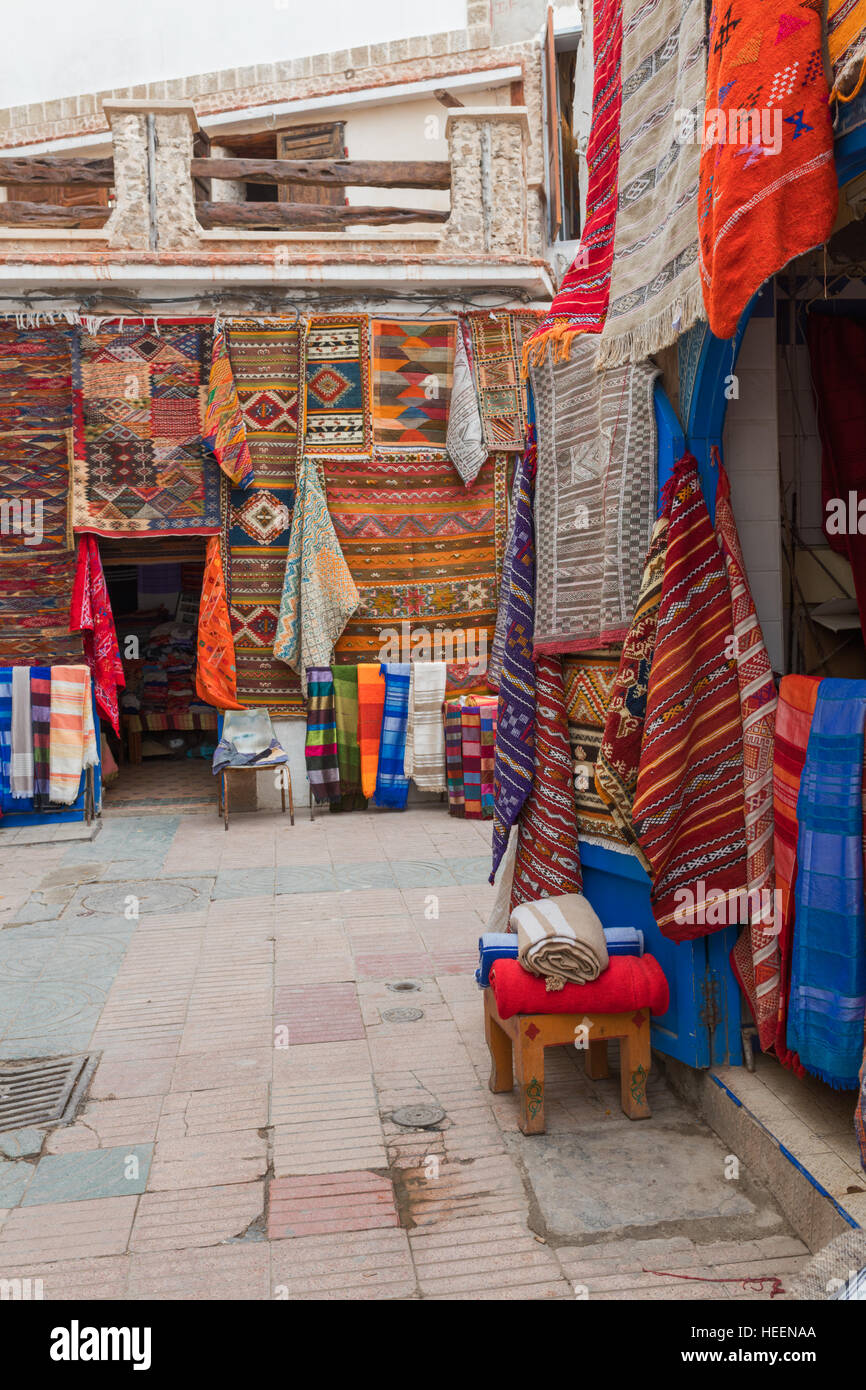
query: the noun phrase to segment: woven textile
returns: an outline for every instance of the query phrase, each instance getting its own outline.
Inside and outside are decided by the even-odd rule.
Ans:
[[[778,930],[771,907],[775,880],[773,856],[773,754],[777,696],[770,662],[749,586],[730,498],[730,483],[720,463],[716,499],[715,529],[729,576],[743,735],[745,816],[747,855],[747,883],[750,895],[750,924],[743,930],[731,954],[731,965],[745,993],[757,1025],[762,1050],[770,1050],[774,1043],[778,1016],[779,962]]]
[[[203,426],[203,436],[222,470],[234,485],[246,487],[252,482],[254,468],[246,438],[246,428],[235,384],[224,331],[216,328],[213,334],[212,351],[208,390]]]
[[[464,814],[467,819],[480,819],[482,814],[481,797],[481,724],[480,711],[476,703],[469,701],[464,704],[461,713],[461,748],[464,806]]]
[[[618,648],[563,658],[562,664],[569,735],[574,765],[574,785],[579,837],[583,840],[622,851],[630,848],[630,843],[612,816],[610,808],[596,787],[596,768],[619,669],[620,655]]]
[[[508,597],[505,644],[499,688],[499,707],[494,770],[494,804],[491,883],[508,844],[510,832],[529,794],[533,776],[533,755],[536,706],[533,642],[535,575],[535,549],[533,511],[537,454],[534,431],[531,427],[526,452],[518,466],[519,487],[515,519],[514,548]]]
[[[377,775],[374,801],[376,805],[403,809],[406,805],[409,783],[403,772],[408,711],[410,672],[410,663],[388,663],[381,664],[381,672],[385,680],[385,694]]]
[[[30,672],[28,667],[14,667],[11,673],[11,733],[10,788],[12,798],[32,798],[34,790],[34,778]]]
[[[481,740],[481,815],[483,819],[492,818],[494,810],[494,775],[496,732],[498,717],[498,699],[481,697],[479,701]]]
[[[363,797],[369,798],[373,796],[376,786],[385,696],[385,681],[378,663],[359,663],[357,669],[358,693],[358,736]]]
[[[574,341],[569,359],[554,362],[550,354],[532,370],[539,438],[536,515],[544,519],[537,540],[537,571],[534,652],[586,651],[624,640],[636,608],[644,561],[656,516],[657,476],[657,445],[653,396],[658,369],[646,362],[602,372],[594,371],[595,339],[588,337]]]
[[[691,113],[699,130],[703,119],[706,78],[705,17],[704,0],[622,0],[622,90],[618,199],[608,312],[599,347],[599,367],[640,360],[677,341],[703,313],[695,219],[700,167],[700,139],[682,140],[682,112]]]
[[[494,312],[472,312],[467,317],[472,332],[473,364],[485,441],[489,449],[523,450],[528,420],[526,383],[522,376],[522,345],[538,327],[541,317],[539,312],[518,310],[498,310]]]
[[[374,438],[377,445],[404,449],[437,447],[445,449],[458,324],[454,321],[410,320],[372,320]]]
[[[359,602],[359,593],[340,549],[314,460],[304,457],[300,467],[274,650],[273,654],[302,675],[308,667],[322,667],[331,660],[335,644]]]
[[[500,1017],[506,1019],[520,1013],[574,1013],[582,1017],[588,1013],[630,1013],[647,1006],[656,1017],[666,1014],[670,1005],[669,986],[659,963],[652,955],[614,957],[596,981],[585,984],[568,984],[560,991],[548,992],[542,980],[526,971],[517,960],[501,959],[492,964],[490,979]]]
[[[596,789],[609,808],[612,820],[648,871],[650,866],[639,846],[632,822],[632,808],[637,785],[651,667],[655,646],[667,540],[668,520],[664,515],[656,523],[645,565],[636,611],[622,650],[619,667],[610,700],[601,745],[595,766]]]
[[[38,555],[30,558],[0,559],[0,663],[12,665],[48,665],[73,663],[82,659],[82,635],[69,633],[69,608],[76,563],[75,551],[63,553]]]
[[[462,699],[446,700],[444,712],[444,731],[446,750],[446,767],[449,814],[456,817],[463,817],[465,813],[462,746]]]
[[[829,239],[838,204],[832,129],[822,54],[821,10],[802,4],[793,9],[785,0],[732,0],[728,6],[717,5],[710,16],[707,106],[721,112],[715,130],[709,121],[701,157],[698,214],[701,277],[706,315],[713,334],[724,339],[732,337],[745,306],[761,285],[796,256]],[[755,129],[759,111],[773,122],[768,139]],[[753,113],[746,141],[742,137],[748,112]],[[731,125],[737,125],[736,137],[731,139]]]
[[[198,615],[195,690],[200,700],[219,709],[244,709],[237,699],[237,673],[219,540],[211,537],[207,544],[207,557]]]
[[[488,453],[484,438],[478,400],[461,327],[456,336],[453,383],[447,420],[446,444],[449,457],[466,487],[473,482]]]
[[[331,451],[369,453],[372,439],[372,425],[370,405],[370,367],[369,322],[365,315],[312,316],[307,324],[306,345],[306,436],[305,453],[319,453]]]
[[[795,909],[794,888],[797,870],[798,825],[797,810],[801,779],[820,682],[818,678],[797,675],[784,676],[780,684],[776,718],[774,760],[774,855],[777,890],[781,893],[781,930],[779,934],[780,971],[779,1010],[774,1052],[781,1063],[798,1074],[804,1073],[799,1058],[788,1046],[787,1031]]]
[[[788,1042],[807,1071],[836,1088],[857,1088],[863,1053],[864,1019],[866,1015],[866,920],[863,886],[863,774],[866,715],[866,682],[844,679],[824,679],[819,685],[797,804],[798,834],[796,897],[796,926],[794,934],[787,1033]]]
[[[0,806],[12,800],[11,781],[12,746],[12,668],[3,666],[0,670]]]
[[[854,1125],[859,1147],[861,1165],[866,1171],[866,1028],[864,1028],[864,1054],[859,1076],[858,1101],[855,1108]]]
[[[694,458],[687,454],[675,465],[664,575],[633,817],[635,830],[654,877],[651,898],[654,914],[662,934],[676,941],[701,937],[729,920],[739,919],[726,908],[746,890],[746,857],[743,744],[739,690],[734,659],[726,654],[733,625],[729,580],[702,495]],[[701,884],[720,906],[704,912]]]
[[[866,53],[866,0],[829,0],[827,22],[827,43],[834,80],[834,93],[841,92],[847,95],[858,83]]]
[[[508,518],[494,634],[488,661],[486,678],[488,686],[493,690],[499,690],[507,631],[508,607],[515,547],[515,525],[520,489],[520,468],[515,467],[508,510]]]
[[[54,666],[51,672],[50,695],[49,796],[52,803],[73,804],[77,798],[83,769],[98,762],[92,706],[90,670],[85,666]]]
[[[567,273],[547,315],[527,345],[527,351],[537,362],[551,340],[557,352],[567,354],[572,337],[579,333],[599,334],[604,326],[608,306],[616,224],[620,146],[620,118],[622,102],[622,0],[595,0],[592,11],[593,39],[593,69],[592,120],[586,152],[588,174],[586,212],[578,256]]]
[[[582,875],[579,857],[576,807],[561,662],[558,657],[544,656],[536,660],[536,708],[534,738],[534,769],[531,789],[518,821],[518,842],[511,898],[512,910],[521,903],[581,891]]]
[[[0,433],[25,430],[47,431],[71,429],[73,424],[72,349],[75,329],[50,327],[18,329],[7,322],[0,326]]]
[[[272,655],[284,578],[294,496],[295,471],[303,436],[301,382],[303,371],[303,331],[296,321],[285,319],[262,324],[246,320],[232,320],[228,333],[229,353],[253,467],[253,484],[247,492],[224,483],[223,496],[224,531],[223,558],[237,668],[237,697],[244,705],[278,710],[283,716],[298,717],[303,713],[300,676]]]
[[[73,587],[69,626],[71,632],[82,632],[84,657],[89,668],[98,710],[110,723],[115,733],[119,735],[119,691],[126,683],[109,596],[97,542],[94,536],[88,535],[79,538],[77,567]],[[218,545],[218,540],[213,538],[212,544]]]
[[[444,660],[449,663],[470,662],[477,674],[468,683],[484,690],[485,655],[492,639],[506,520],[506,455],[497,455],[486,462],[470,489],[463,486],[445,454],[389,454],[362,461],[342,458],[323,461],[331,517],[343,554],[360,594],[360,603],[336,646],[339,661],[408,660]]]
[[[559,991],[567,982],[584,983],[597,979],[608,966],[609,958],[602,924],[588,900],[581,894],[566,894],[519,905],[512,914],[511,924],[518,937],[518,958],[525,969],[544,979],[547,991]]]
[[[408,720],[404,767],[404,775],[413,780],[419,789],[434,792],[446,791],[445,746],[443,716],[446,682],[446,667],[444,662],[423,662],[413,661],[411,665]]]
[[[109,536],[144,533],[217,535],[220,523],[219,474],[202,440],[202,417],[210,332],[203,325],[185,324],[128,327],[81,334],[74,340],[75,442],[73,521],[76,530]]]
[[[366,804],[361,797],[361,757],[358,730],[358,668],[350,665],[331,666],[334,694],[335,718],[341,801],[344,809],[352,809],[353,803]]]
[[[4,556],[31,556],[51,552],[68,550],[72,542],[70,519],[70,492],[72,449],[72,430],[55,430],[0,432],[0,565]]]
[[[316,801],[321,803],[340,800],[341,792],[335,706],[334,683],[330,667],[309,666],[306,671],[307,697],[307,722],[305,744],[306,767],[311,791]]]
[[[34,796],[37,806],[46,803],[49,792],[50,764],[50,701],[51,671],[49,667],[30,666],[31,714],[33,741],[34,775]]]

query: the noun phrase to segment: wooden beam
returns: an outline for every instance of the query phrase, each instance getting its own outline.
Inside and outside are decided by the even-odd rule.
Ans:
[[[366,186],[429,189],[449,189],[451,184],[451,170],[449,161],[302,160],[252,159],[233,157],[213,157],[209,158],[193,158],[190,163],[192,177],[270,184],[291,183],[324,187]]]
[[[7,201],[0,203],[0,225],[40,228],[49,227],[101,227],[108,218],[110,209],[104,205],[80,206],[60,206],[52,203]]]
[[[114,183],[114,167],[112,158],[90,158],[49,156],[29,157],[31,158],[7,157],[0,158],[0,186],[41,183],[52,185],[80,184],[108,187]]]
[[[435,99],[442,105],[449,109],[460,108],[464,106],[463,102],[444,89],[436,89],[433,94]]]
[[[432,222],[443,223],[449,219],[451,211],[374,206],[331,206],[307,204],[268,202],[242,202],[238,203],[196,203],[196,211],[200,224],[206,228],[259,228],[328,229],[356,224],[374,225],[400,223]]]

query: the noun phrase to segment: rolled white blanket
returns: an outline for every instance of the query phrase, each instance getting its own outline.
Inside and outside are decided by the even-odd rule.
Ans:
[[[586,898],[580,894],[569,894],[518,905],[510,915],[511,928],[518,933],[518,960],[528,971],[545,979],[547,991],[561,990],[566,982],[585,983],[593,981],[608,967],[609,959],[602,923]]]

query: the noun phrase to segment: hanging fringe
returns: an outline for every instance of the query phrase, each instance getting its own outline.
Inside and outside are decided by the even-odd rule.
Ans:
[[[596,369],[601,370],[643,360],[672,345],[699,320],[706,318],[701,285],[699,279],[685,294],[627,332],[611,332],[610,337],[602,335],[598,356],[595,363]]]
[[[860,92],[866,79],[866,37],[861,37],[856,46],[846,60],[844,68],[836,80],[828,100],[845,104],[850,102],[856,98]],[[842,91],[843,86],[853,78],[858,73],[856,83],[850,90]]]
[[[521,376],[524,380],[528,378],[530,366],[538,367],[542,364],[549,349],[552,353],[552,361],[557,362],[569,360],[572,340],[576,337],[584,334],[590,330],[573,327],[567,319],[554,321],[550,327],[525,342],[522,349]]]

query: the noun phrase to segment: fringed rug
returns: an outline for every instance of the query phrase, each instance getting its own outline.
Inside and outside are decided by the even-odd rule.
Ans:
[[[82,331],[73,341],[75,398],[75,457],[72,513],[74,529],[108,537],[135,534],[212,535],[220,531],[220,474],[202,439],[202,404],[208,376],[211,326],[190,320],[182,323],[104,328],[93,334]]]
[[[317,454],[332,452],[369,453],[372,441],[369,324],[367,315],[314,315],[308,320],[305,349],[306,358],[305,391],[306,436],[305,453]]]
[[[562,667],[569,736],[574,766],[574,787],[579,837],[588,842],[624,852],[631,849],[630,843],[614,819],[609,806],[599,793],[596,784],[596,769],[610,705],[616,685],[620,659],[619,648],[562,658]]]
[[[373,394],[374,436],[377,446],[403,449],[445,448],[458,324],[455,320],[380,320],[372,320]]]
[[[844,101],[849,100],[861,89],[863,80],[863,65],[866,58],[866,0],[829,0],[827,22],[827,42],[834,83],[833,97],[840,97]]]
[[[473,366],[485,439],[488,449],[523,451],[527,425],[527,390],[522,374],[523,344],[538,327],[542,316],[539,311],[502,309],[494,311],[473,311],[466,316],[472,332]]]
[[[704,501],[694,458],[687,453],[675,466],[664,575],[633,818],[643,852],[652,867],[652,907],[662,934],[675,941],[695,939],[739,919],[737,909],[746,886],[743,744],[739,694],[734,658],[727,654],[733,626],[729,580]],[[716,906],[704,910],[704,897],[713,893]]]
[[[536,660],[536,700],[533,779],[529,796],[520,814],[511,901],[512,909],[522,903],[582,891],[582,876],[578,847],[578,830],[561,660],[557,657],[544,656]]]
[[[715,527],[731,585],[732,614],[743,731],[745,815],[750,924],[745,927],[731,953],[731,965],[741,985],[755,1019],[763,1051],[773,1050],[777,1025],[779,984],[779,923],[775,919],[773,891],[775,887],[773,852],[773,753],[777,695],[770,662],[750,590],[730,498],[730,483],[721,463],[716,495]]]
[[[575,652],[623,642],[635,610],[645,557],[656,517],[657,447],[653,389],[659,370],[648,361],[597,373],[594,366],[597,344],[591,336],[574,340],[568,360],[553,361],[550,353],[531,370],[538,424],[537,516],[544,518],[537,541],[537,574],[534,641],[536,653]]]
[[[829,239],[835,219],[838,197],[827,83],[822,62],[822,11],[804,3],[792,8],[788,0],[734,0],[714,7],[710,18],[707,107],[719,109],[719,121],[708,125],[701,157],[698,214],[701,277],[705,310],[711,331],[723,340],[732,337],[746,305],[761,285],[795,257]],[[747,113],[752,113],[751,129],[746,126]],[[758,129],[759,117],[764,122],[765,134]]]
[[[705,0],[622,0],[622,102],[615,239],[608,310],[599,348],[599,367],[640,360],[676,342],[703,313],[695,216],[700,168],[700,133],[703,121],[706,78]],[[683,113],[689,113],[694,121],[695,139],[682,140]]]
[[[313,797],[320,804],[339,801],[341,795],[335,706],[334,683],[330,667],[309,666],[305,673],[307,689],[307,721],[305,743],[305,756],[308,780]]]
[[[632,810],[637,784],[651,667],[655,646],[667,541],[668,517],[662,516],[656,523],[647,557],[635,614],[623,647],[595,769],[596,786],[625,842],[631,846],[647,870],[650,866],[639,846],[632,822]]]

